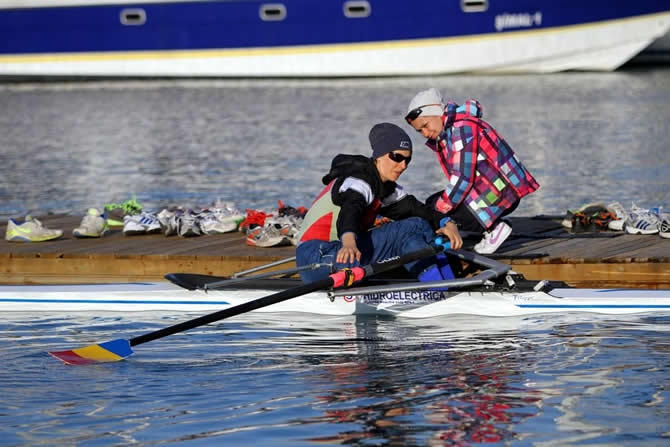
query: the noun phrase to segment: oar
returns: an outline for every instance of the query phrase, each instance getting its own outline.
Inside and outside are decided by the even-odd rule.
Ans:
[[[445,250],[449,246],[435,244],[402,256],[398,256],[367,265],[339,271],[322,280],[302,285],[275,293],[268,296],[187,321],[126,340],[118,339],[75,349],[49,352],[53,356],[67,364],[80,365],[95,363],[120,361],[133,354],[131,347],[237,315],[251,311],[323,289],[343,287],[348,287],[364,278],[399,267],[405,264],[434,255]]]
[[[205,291],[222,288],[236,283],[253,281],[253,280],[288,274],[294,274],[306,270],[313,270],[327,266],[331,266],[331,264],[326,264],[316,263],[305,266],[273,271],[249,276],[244,276],[224,277],[198,274],[178,273],[170,273],[165,275],[165,278],[177,285],[188,290],[192,290],[201,289]]]

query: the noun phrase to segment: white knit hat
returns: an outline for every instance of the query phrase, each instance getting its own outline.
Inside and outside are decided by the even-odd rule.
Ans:
[[[442,100],[442,96],[438,90],[434,88],[430,88],[420,92],[414,96],[409,105],[408,114],[419,107],[421,110],[420,116],[441,116],[444,111],[444,105]]]

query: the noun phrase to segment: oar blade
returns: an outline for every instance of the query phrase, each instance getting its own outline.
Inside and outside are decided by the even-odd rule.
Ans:
[[[96,363],[116,362],[124,359],[133,354],[129,340],[120,339],[69,350],[48,352],[49,354],[67,364],[74,365],[86,365]]]

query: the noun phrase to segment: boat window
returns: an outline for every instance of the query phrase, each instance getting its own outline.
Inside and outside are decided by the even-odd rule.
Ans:
[[[123,25],[130,26],[137,26],[145,24],[146,20],[146,13],[143,9],[139,8],[127,8],[120,11],[120,20]]]
[[[282,4],[279,3],[275,4],[264,4],[260,6],[259,11],[260,18],[264,21],[280,21],[286,19],[286,7]]]
[[[355,1],[348,1],[344,2],[343,7],[344,15],[349,18],[365,18],[369,16],[371,12],[371,7],[368,1],[362,0]]]
[[[488,0],[461,0],[461,8],[463,12],[482,12],[487,11],[488,7]]]

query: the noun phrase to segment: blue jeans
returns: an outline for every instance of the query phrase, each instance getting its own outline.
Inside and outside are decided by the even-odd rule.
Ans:
[[[330,241],[312,240],[301,243],[296,250],[296,266],[301,267],[318,263],[331,264],[331,266],[323,267],[316,269],[304,270],[300,272],[301,279],[306,283],[318,281],[343,268],[349,268],[373,263],[396,256],[400,256],[425,248],[436,238],[436,234],[428,222],[418,216],[392,222],[358,235],[357,245],[362,254],[360,262],[356,262],[344,264],[335,262],[336,256],[343,244],[339,241]],[[407,264],[404,267],[411,272],[417,274],[435,263],[434,256]]]

